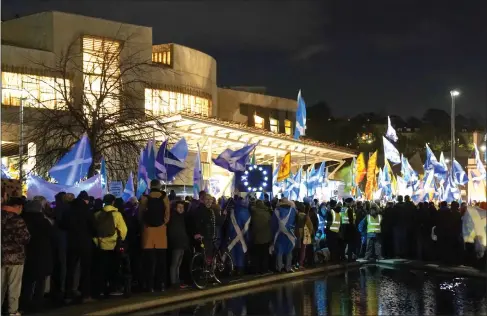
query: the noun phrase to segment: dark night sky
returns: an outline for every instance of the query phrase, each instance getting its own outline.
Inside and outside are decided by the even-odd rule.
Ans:
[[[289,1],[228,0],[224,1],[162,1],[42,0],[2,0],[2,19],[10,19],[16,14],[22,15],[51,10],[70,12],[153,27],[154,44],[174,42],[201,50],[216,58],[218,65],[218,85],[223,86],[240,85],[267,86],[269,94],[294,98],[300,87],[309,106],[320,100],[327,101],[335,115],[352,115],[359,112],[378,111],[384,114],[421,115],[429,106],[449,110],[450,89],[457,88],[463,91],[457,102],[459,111],[465,114],[486,117],[487,107],[487,0],[432,1],[394,0],[360,1],[343,0]]]

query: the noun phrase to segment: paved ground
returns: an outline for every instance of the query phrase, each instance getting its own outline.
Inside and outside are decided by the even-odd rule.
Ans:
[[[213,286],[203,290],[187,289],[189,290],[169,290],[163,293],[137,294],[130,298],[112,298],[105,300],[53,309],[43,313],[40,315],[98,315],[113,315],[129,313],[143,309],[147,309],[165,305],[191,301],[209,296],[241,290],[273,283],[284,282],[288,280],[314,274],[324,273],[346,269],[355,269],[361,265],[371,262],[356,262],[354,263],[335,265],[325,265],[312,269],[308,269],[290,274],[272,274],[261,276],[249,276],[239,279],[235,279],[225,285]]]
[[[238,279],[234,279],[227,284],[218,286],[210,286],[204,290],[186,289],[188,290],[169,290],[163,293],[137,294],[130,298],[116,297],[112,298],[79,305],[74,305],[50,310],[41,314],[45,315],[112,315],[123,314],[152,308],[164,305],[182,303],[199,299],[210,296],[225,294],[274,283],[285,282],[292,279],[307,276],[314,274],[325,273],[347,269],[355,269],[361,265],[370,264],[393,267],[401,267],[409,269],[428,270],[437,272],[476,277],[483,277],[487,278],[487,273],[468,267],[461,266],[457,267],[445,266],[433,263],[429,263],[411,260],[397,259],[391,259],[389,260],[381,260],[376,262],[361,260],[354,263],[335,265],[325,265],[313,269],[309,269],[290,274],[272,274],[261,276],[248,276]]]

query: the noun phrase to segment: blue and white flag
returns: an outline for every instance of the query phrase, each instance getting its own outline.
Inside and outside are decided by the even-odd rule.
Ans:
[[[2,163],[1,166],[1,179],[10,179],[12,178],[9,172],[7,167]]]
[[[298,140],[300,136],[304,136],[305,135],[306,125],[306,105],[304,99],[303,99],[301,94],[301,90],[299,90],[297,100],[296,122],[295,127],[294,139]]]
[[[427,143],[426,146],[426,159],[424,165],[424,170],[427,171],[433,170],[436,177],[440,178],[445,176],[444,175],[448,172],[448,169],[438,161],[434,154],[428,145]]]
[[[317,188],[321,186],[324,181],[325,169],[325,165],[326,165],[325,161],[323,161],[318,169],[315,169],[311,175],[308,179],[308,187],[311,192],[310,196],[314,195],[316,191]]]
[[[401,158],[399,152],[394,146],[391,142],[390,142],[384,137],[383,136],[384,152],[385,158],[391,161],[392,163],[397,164],[401,163]]]
[[[193,177],[193,197],[197,199],[199,198],[199,192],[200,192],[203,185],[203,178],[201,164],[201,160],[199,144],[198,145],[198,150],[196,155],[194,168]]]
[[[473,179],[472,180],[477,182],[482,180],[486,180],[486,170],[481,158],[480,153],[476,144],[474,144],[475,158],[476,163],[476,167],[480,175],[480,176],[473,177]]]
[[[99,174],[82,181],[80,181],[75,185],[70,186],[52,183],[45,180],[40,177],[30,175],[27,179],[27,198],[32,199],[36,196],[43,196],[50,202],[54,202],[56,194],[60,192],[72,193],[76,196],[82,191],[86,191],[89,196],[93,196],[95,198],[103,198],[103,195],[101,185],[101,176]]]
[[[80,140],[72,147],[70,151],[61,158],[49,171],[50,176],[56,180],[58,184],[71,186],[87,176],[90,167],[92,163],[92,153],[88,137],[85,133]]]
[[[418,174],[416,172],[411,166],[407,158],[402,155],[401,158],[402,163],[401,164],[401,171],[403,178],[407,185],[408,186],[412,186],[418,182],[419,180]]]
[[[157,157],[155,161],[156,174],[159,179],[165,181],[172,181],[176,178],[174,177],[185,168],[185,161],[188,154],[188,149],[186,141],[183,137],[180,141],[179,141],[170,149],[167,148],[167,140],[162,144],[158,152]]]
[[[386,133],[386,137],[392,141],[395,142],[397,142],[398,138],[395,130],[392,126],[391,121],[389,115],[388,117],[388,128]]]
[[[293,200],[297,200],[299,198],[301,189],[302,175],[302,168],[300,168],[293,178],[292,181],[288,187],[287,190],[289,193],[289,199]]]
[[[122,200],[123,198],[124,202],[127,202],[130,198],[135,196],[135,191],[134,187],[133,176],[132,172],[130,172],[128,179],[126,183],[125,188],[122,195]]]
[[[464,185],[468,183],[468,176],[459,163],[454,159],[452,166],[452,179],[455,184],[460,185]]]
[[[272,189],[273,196],[276,197],[279,192],[280,192],[281,188],[277,180],[278,173],[279,169],[279,165],[277,165],[277,167],[273,172]]]
[[[102,156],[101,163],[100,173],[101,175],[101,180],[102,190],[104,195],[108,193],[108,188],[107,184],[108,182],[107,175],[106,162],[104,158]]]
[[[446,184],[444,186],[443,195],[442,193],[441,199],[446,202],[451,203],[452,201],[456,201],[460,200],[461,196],[461,195],[460,191],[450,175],[448,175],[446,180]]]
[[[239,171],[245,171],[245,168],[249,161],[251,153],[259,143],[254,144],[248,145],[236,151],[229,149],[224,150],[217,158],[212,159],[214,164],[222,168],[232,172]]]

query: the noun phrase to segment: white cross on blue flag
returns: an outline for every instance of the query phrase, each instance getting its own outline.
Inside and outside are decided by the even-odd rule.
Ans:
[[[86,177],[92,162],[92,154],[88,137],[85,133],[80,140],[72,147],[70,151],[61,158],[49,171],[50,176],[54,178],[59,184],[66,185],[73,185],[77,182]]]
[[[296,122],[295,132],[294,135],[294,139],[299,139],[300,136],[304,136],[305,135],[306,123],[306,105],[304,99],[303,99],[301,94],[301,90],[299,90],[297,101]]]

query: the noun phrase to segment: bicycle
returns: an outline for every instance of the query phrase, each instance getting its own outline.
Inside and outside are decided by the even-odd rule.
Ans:
[[[211,263],[208,263],[206,259],[207,258],[206,251],[202,238],[199,238],[200,244],[199,250],[194,249],[194,253],[191,262],[191,277],[195,286],[199,289],[205,289],[210,279],[221,285],[222,281],[225,276],[230,276],[234,269],[233,259],[228,250],[221,250],[216,243],[217,239],[213,240],[213,245],[215,250],[212,257]]]

